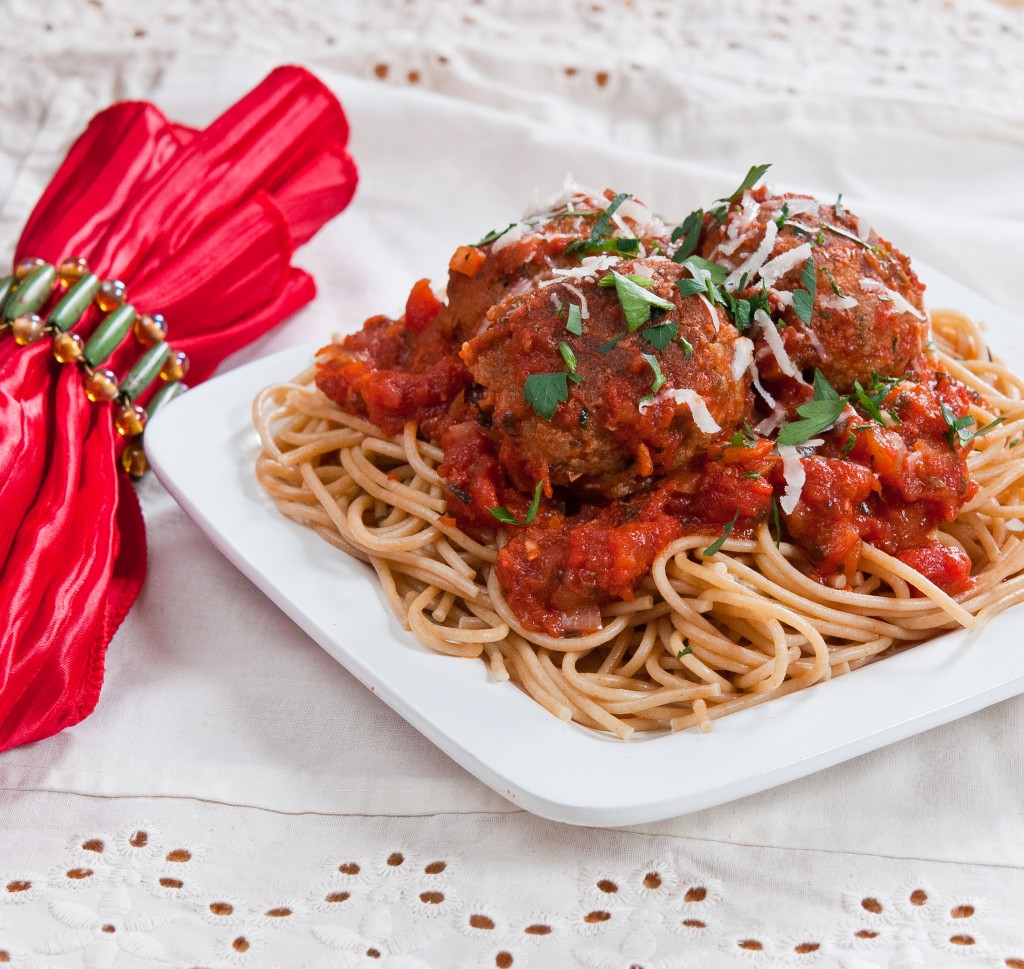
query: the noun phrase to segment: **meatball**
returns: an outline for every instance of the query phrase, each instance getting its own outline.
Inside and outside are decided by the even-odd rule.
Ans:
[[[652,309],[650,320],[629,333],[626,316],[612,272],[598,269],[588,278],[553,277],[530,294],[506,299],[491,309],[486,330],[463,347],[461,356],[483,392],[478,402],[498,442],[500,460],[517,488],[528,493],[539,480],[582,499],[622,497],[650,486],[649,478],[693,466],[712,443],[730,439],[752,408],[747,368],[752,356],[751,341],[739,336],[722,311],[700,295],[683,296],[675,284],[687,271],[665,257],[621,261],[613,267],[620,281],[632,275],[650,284],[642,290],[672,308]],[[549,413],[528,398],[528,377],[565,394]],[[566,328],[572,306],[580,309],[580,335]]]
[[[804,195],[771,195],[763,188],[746,194],[728,213],[722,225],[712,221],[703,237],[702,256],[731,270],[726,285],[742,298],[756,297],[765,289],[771,318],[783,324],[776,339],[765,316],[758,316],[752,331],[757,348],[756,359],[761,378],[769,386],[802,371],[806,380],[817,367],[840,393],[851,391],[856,380],[866,385],[874,374],[899,377],[919,364],[927,336],[927,319],[922,302],[923,288],[905,256],[837,202],[829,205]],[[816,290],[808,322],[801,318],[802,309],[809,289]],[[813,285],[805,276],[809,259],[813,259]]]
[[[535,287],[537,279],[549,275],[553,270],[577,267],[583,260],[600,254],[600,245],[614,250],[617,243],[629,248],[635,239],[631,253],[644,255],[659,247],[662,251],[669,246],[669,230],[645,205],[630,197],[619,202],[611,216],[605,215],[616,197],[610,189],[602,194],[567,185],[566,193],[549,203],[544,211],[526,217],[481,245],[460,247],[450,261],[447,314],[449,330],[460,340],[472,340],[486,325],[487,310],[507,296],[520,295]],[[595,245],[585,245],[596,234]]]

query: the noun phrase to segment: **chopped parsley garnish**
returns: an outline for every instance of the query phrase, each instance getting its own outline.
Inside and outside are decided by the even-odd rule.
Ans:
[[[876,247],[853,234],[841,228],[826,222],[821,222],[820,226],[852,241],[874,252]]]
[[[756,165],[751,167],[738,187],[730,196],[716,200],[720,203],[725,203],[715,207],[711,212],[719,223],[723,222],[730,206],[744,195],[744,193],[755,185],[771,166],[770,164]]]
[[[505,524],[524,526],[531,524],[535,519],[538,511],[542,492],[542,482],[538,481],[535,487],[533,497],[524,519],[520,520],[510,513],[506,507],[499,506],[488,509],[493,517]]]
[[[581,429],[585,428],[589,420],[590,414],[586,407],[581,407],[578,421],[578,425]]]
[[[683,349],[686,360],[692,359],[693,355],[693,348],[684,335],[679,335],[679,341]]]
[[[569,373],[573,375],[577,373],[577,361],[573,351],[566,342],[560,342],[558,346],[559,352],[565,363]]]
[[[957,441],[964,447],[1000,424],[1006,419],[1002,417],[997,418],[988,424],[972,432],[966,429],[977,422],[971,414],[956,418],[951,409],[943,402],[940,406],[942,415],[948,427],[947,437],[951,446],[955,448]]]
[[[740,299],[727,292],[722,293],[728,311],[738,332],[743,333],[750,327],[755,313],[759,309],[768,312],[770,308],[767,289],[762,282],[762,288],[760,292],[747,299]]]
[[[798,445],[814,437],[834,424],[842,413],[847,403],[846,399],[839,395],[819,370],[815,369],[814,382],[814,398],[797,407],[797,413],[804,419],[786,424],[778,435],[777,443],[783,445]]]
[[[610,250],[605,246],[613,231],[611,219],[614,214],[621,204],[631,197],[627,192],[616,195],[594,224],[592,228],[590,238],[586,240],[575,240],[566,247],[565,253],[580,253],[581,259],[584,254]],[[636,252],[636,247],[630,251]],[[631,240],[634,242],[638,244],[637,240]]]
[[[1014,438],[1008,443],[1007,448],[1011,449],[1017,446],[1020,442],[1020,438]]]
[[[653,400],[655,396],[666,383],[666,379],[662,371],[657,357],[652,354],[642,353],[641,355],[651,368],[654,374],[654,379],[652,383],[650,393],[641,399],[642,402]]]
[[[569,333],[578,336],[582,335],[582,319],[580,307],[574,304],[570,304],[568,310],[568,315],[565,328]]]
[[[855,433],[851,431],[841,450],[841,454],[844,456],[850,453],[857,442],[857,438]]]
[[[681,660],[685,655],[689,655],[693,653],[692,647],[687,646],[677,652],[676,657],[677,660]]]
[[[604,355],[611,351],[611,350],[628,334],[624,331],[615,336],[599,348],[598,352],[603,355]]]
[[[789,215],[789,210],[788,203],[784,201],[782,208],[778,217],[774,220],[778,229],[781,230]]]
[[[702,552],[703,557],[710,557],[720,550],[731,533],[739,517],[740,511],[739,507],[737,507],[733,520],[724,526],[722,535]]]
[[[827,266],[822,267],[824,273],[834,293],[840,298],[844,298],[844,294],[842,293],[834,279],[830,270]]]
[[[672,303],[650,292],[645,288],[652,285],[652,281],[646,277],[624,276],[613,271],[599,281],[598,286],[614,286],[626,319],[628,332],[634,332],[649,323],[652,308],[670,310],[674,308]],[[605,281],[612,279],[611,284]],[[644,284],[638,281],[645,280]]]
[[[855,395],[863,410],[870,416],[881,424],[885,423],[881,409],[879,405],[880,401],[868,395],[861,385],[859,381],[855,381],[854,386],[854,393],[851,397]],[[882,391],[882,398],[883,400],[886,392]]]
[[[671,242],[682,239],[672,257],[675,262],[682,263],[696,251],[703,224],[704,213],[702,209],[698,209],[689,214],[680,226],[676,227],[671,234]]]
[[[842,193],[839,193],[833,206],[834,212],[837,218],[841,218],[844,214],[844,209],[842,205]]]
[[[524,398],[541,418],[550,421],[558,405],[568,400],[568,381],[571,375],[565,371],[556,373],[539,373],[529,375],[526,379],[523,390]]]
[[[805,263],[801,274],[801,278],[804,288],[793,292],[793,304],[795,312],[805,325],[809,325],[813,312],[813,308],[816,295],[816,274],[814,261],[812,256]]]
[[[781,545],[782,529],[779,512],[779,506],[774,496],[771,500],[772,516],[772,521],[775,533],[774,538],[777,549]],[[768,530],[771,534],[771,529]]]
[[[473,244],[477,247],[492,243],[512,229],[512,228],[519,223],[513,222],[501,230],[491,230],[479,241]]]
[[[668,322],[644,328],[641,335],[658,350],[665,350],[668,345],[675,339],[678,332],[678,324],[673,322]],[[692,346],[690,350],[692,355]]]
[[[850,394],[848,399],[851,404],[859,404],[862,410],[879,423],[885,424],[881,405],[891,390],[905,378],[901,377],[883,377],[873,372],[869,390],[865,390],[857,380],[854,384],[854,392]],[[902,423],[897,415],[891,411],[887,411],[892,422],[897,424]]]
[[[755,479],[760,478],[762,473],[759,471],[751,471],[753,472],[748,472],[743,476],[747,479]]]

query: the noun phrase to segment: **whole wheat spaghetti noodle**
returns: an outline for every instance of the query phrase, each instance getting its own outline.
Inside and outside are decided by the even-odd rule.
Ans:
[[[412,421],[395,437],[333,405],[313,384],[313,367],[289,383],[268,387],[254,402],[254,418],[262,444],[256,475],[281,512],[375,569],[387,600],[407,630],[440,654],[483,659],[497,681],[511,680],[554,716],[627,738],[635,731],[709,729],[714,719],[848,672],[894,650],[958,627],[977,628],[995,613],[1024,599],[1024,549],[1018,520],[1024,512],[1024,464],[1015,448],[1024,438],[1024,382],[989,354],[979,325],[957,312],[939,311],[931,314],[936,368],[951,374],[979,395],[972,411],[978,426],[1004,420],[975,442],[966,462],[979,490],[953,522],[940,528],[939,539],[966,552],[972,562],[972,589],[953,598],[900,560],[865,544],[850,586],[838,589],[808,577],[801,552],[760,526],[752,539],[726,539],[712,555],[703,554],[713,542],[707,535],[685,535],[663,549],[632,599],[603,606],[601,629],[585,635],[557,637],[525,629],[504,598],[494,567],[501,531],[489,543],[467,536],[446,516],[447,502],[438,467],[443,457],[440,448],[418,437]]]

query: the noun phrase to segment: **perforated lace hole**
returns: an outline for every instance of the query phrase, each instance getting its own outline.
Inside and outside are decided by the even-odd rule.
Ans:
[[[425,874],[434,875],[442,873],[446,868],[446,863],[443,861],[434,861],[425,866],[424,870]]]
[[[512,954],[506,951],[502,951],[497,954],[495,958],[495,964],[498,969],[510,969],[514,962]]]
[[[287,918],[293,914],[292,909],[282,906],[269,909],[265,912],[265,916],[272,918]]]
[[[244,936],[239,936],[232,941],[231,946],[233,950],[239,953],[244,953],[248,951],[250,947],[250,944]]]
[[[393,852],[386,860],[387,865],[391,867],[400,867],[405,861],[403,854],[399,852]]]
[[[211,913],[216,916],[225,917],[232,915],[234,911],[233,905],[229,903],[220,901],[216,901],[209,904],[208,908]]]
[[[80,846],[83,850],[95,853],[101,853],[104,851],[105,845],[102,839],[96,838],[85,840]]]
[[[481,914],[471,914],[468,921],[471,927],[482,930],[492,930],[496,927],[494,921],[488,916]]]
[[[361,870],[360,866],[354,862],[346,862],[348,863],[343,863],[338,866],[338,871],[342,874],[353,876],[358,875]]]
[[[183,882],[178,879],[167,877],[162,877],[158,880],[160,885],[165,888],[177,890],[183,888]]]
[[[909,901],[916,906],[922,906],[928,901],[928,895],[923,889],[916,889],[909,895]]]
[[[537,923],[529,925],[524,928],[523,933],[534,936],[545,936],[553,932],[550,925]]]
[[[591,924],[598,924],[603,923],[611,919],[611,915],[609,912],[601,910],[596,910],[586,913],[583,917],[584,922]]]
[[[596,887],[601,891],[608,894],[613,894],[618,892],[618,887],[615,882],[607,879],[602,879],[596,883]]]
[[[1024,969],[1024,958],[1009,957],[1004,960],[1005,965],[1010,969]]]
[[[964,919],[972,917],[975,913],[975,910],[974,906],[967,904],[954,907],[951,911],[951,917],[955,919]]]
[[[686,919],[681,923],[688,928],[701,929],[706,928],[706,923],[700,920],[694,919]]]
[[[350,897],[350,893],[345,891],[341,891],[337,892],[332,892],[325,896],[325,901],[332,904],[338,904],[347,901]]]
[[[135,848],[145,848],[149,841],[149,836],[147,832],[142,830],[140,830],[133,833],[128,840],[130,845]]]
[[[707,896],[707,891],[706,887],[696,886],[688,889],[685,894],[684,899],[687,902],[702,902],[706,900]]]
[[[878,932],[866,929],[863,929],[856,932],[855,934],[857,938],[868,940],[877,938],[879,934]]]
[[[420,893],[419,900],[425,904],[436,905],[440,904],[444,901],[445,897],[443,893],[434,891]]]
[[[386,79],[389,73],[389,65],[385,63],[379,63],[375,65],[373,70],[376,77],[381,80]]]
[[[27,891],[32,887],[32,882],[25,880],[14,880],[7,883],[5,887],[6,892],[10,894],[15,894]]]
[[[662,878],[658,872],[650,872],[645,875],[643,881],[644,887],[650,890],[655,890],[661,887],[662,883]]]
[[[861,907],[865,910],[873,914],[881,914],[883,910],[882,904],[876,899],[872,897],[867,897],[861,900]]]
[[[174,863],[186,863],[192,859],[192,855],[190,851],[186,849],[173,849],[166,855],[165,860]]]
[[[958,934],[951,936],[949,940],[951,944],[959,946],[970,946],[975,944],[975,940],[972,936],[965,934]]]
[[[69,879],[78,880],[83,880],[92,877],[94,873],[93,869],[85,868],[75,868],[67,871],[66,875]]]
[[[763,951],[763,945],[760,941],[753,939],[746,939],[738,942],[737,944],[739,948],[749,951]]]
[[[806,942],[796,945],[794,948],[794,952],[798,954],[808,954],[816,952],[821,948],[819,943]]]

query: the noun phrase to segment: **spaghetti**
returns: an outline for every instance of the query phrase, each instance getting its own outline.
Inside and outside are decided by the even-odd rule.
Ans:
[[[952,311],[925,315],[922,286],[905,256],[841,204],[754,187],[767,166],[754,166],[734,194],[670,227],[630,195],[568,187],[545,209],[454,253],[444,302],[422,280],[413,287],[401,318],[372,317],[360,331],[319,351],[316,366],[293,382],[266,389],[253,405],[263,447],[257,477],[284,513],[374,568],[391,607],[409,631],[440,654],[485,659],[496,681],[511,680],[554,715],[625,738],[636,732],[710,727],[716,718],[850,671],[878,657],[948,629],[973,628],[1024,596],[1024,461],[1024,383],[990,355],[978,324]]]
[[[283,513],[374,568],[390,606],[406,628],[434,650],[452,656],[484,658],[497,681],[512,680],[553,715],[626,738],[636,731],[709,727],[714,719],[853,670],[888,652],[958,627],[977,628],[994,614],[1024,599],[1024,544],[1013,524],[1024,515],[1024,465],[1013,448],[1024,438],[1024,382],[989,354],[979,326],[961,314],[940,310],[931,316],[937,364],[980,395],[973,415],[986,425],[1000,416],[1004,421],[978,441],[967,462],[979,489],[955,521],[939,529],[939,540],[962,549],[971,557],[974,586],[967,595],[952,598],[897,558],[865,544],[850,588],[836,589],[807,577],[800,550],[785,541],[777,544],[764,523],[751,539],[727,539],[710,557],[701,554],[711,543],[707,535],[685,535],[660,552],[633,600],[603,606],[599,632],[570,638],[549,636],[523,627],[507,603],[494,573],[497,546],[478,542],[447,519],[441,448],[419,438],[411,422],[395,437],[335,406],[314,385],[312,368],[292,382],[265,389],[254,403],[254,418],[263,444],[256,475]]]

